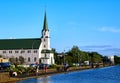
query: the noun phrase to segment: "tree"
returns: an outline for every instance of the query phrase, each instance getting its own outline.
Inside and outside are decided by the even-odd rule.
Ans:
[[[115,64],[120,64],[120,56],[119,58],[116,54],[114,57],[114,60]]]
[[[2,55],[0,55],[0,58],[2,58]]]
[[[54,55],[55,63],[58,64],[59,64],[59,57],[57,55],[56,49],[54,48],[52,48],[52,51]]]
[[[23,64],[25,61],[24,57],[20,56],[19,55],[19,60],[20,64]]]
[[[67,52],[67,56],[71,56],[69,57],[69,61],[72,61],[70,63],[80,63],[80,59],[82,57],[81,52],[78,46],[74,46],[71,48],[72,49]],[[70,57],[72,60],[70,60]],[[72,58],[71,57],[72,57]]]
[[[16,62],[15,58],[14,57],[13,55],[10,59],[9,57],[9,61],[13,64],[17,63]]]
[[[92,69],[94,65],[92,64],[97,63],[103,62],[102,61],[102,55],[98,54],[100,53],[95,52],[91,52],[89,53],[91,65]]]

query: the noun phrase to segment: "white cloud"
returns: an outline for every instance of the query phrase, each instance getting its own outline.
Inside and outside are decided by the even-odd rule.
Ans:
[[[11,37],[8,38],[11,39],[15,39],[17,38]]]
[[[120,31],[120,29],[119,29],[115,27],[102,27],[100,30],[100,31],[107,32],[119,33]]]

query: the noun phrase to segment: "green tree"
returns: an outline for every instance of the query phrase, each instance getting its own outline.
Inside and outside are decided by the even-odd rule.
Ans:
[[[2,55],[0,55],[0,58],[2,58]]]
[[[55,63],[58,64],[59,59],[57,55],[56,49],[52,48],[52,51],[54,55]]]
[[[24,57],[20,56],[19,55],[19,60],[20,64],[23,64],[25,61]]]
[[[69,63],[79,63],[80,61],[81,55],[82,57],[81,52],[78,46],[74,46],[71,48],[72,49],[67,52],[67,56],[71,56],[69,57],[69,61],[72,61]],[[70,60],[71,57],[72,60]]]
[[[116,54],[114,57],[114,60],[115,64],[120,64],[120,56],[119,58]]]
[[[10,59],[9,57],[9,61],[13,64],[16,64],[16,60],[13,55]]]

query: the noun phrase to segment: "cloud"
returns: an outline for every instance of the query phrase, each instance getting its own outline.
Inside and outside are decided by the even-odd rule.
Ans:
[[[17,38],[11,37],[8,38],[11,39],[15,39]]]
[[[110,45],[90,45],[86,46],[81,46],[80,49],[84,51],[93,52],[94,52],[94,51],[106,56],[115,55],[116,55],[120,56],[120,48],[115,48]]]
[[[107,48],[112,46],[108,45],[90,45],[88,46],[83,46],[81,47],[88,48]]]
[[[80,49],[86,51],[97,51],[110,48],[113,46],[107,45],[89,45],[87,46],[81,46]]]
[[[120,48],[109,48],[111,49],[107,49],[101,50],[98,52],[104,55],[109,55],[107,56],[112,55],[119,55],[120,57]]]
[[[107,32],[120,33],[120,29],[119,29],[115,27],[104,27],[100,28],[100,31]]]

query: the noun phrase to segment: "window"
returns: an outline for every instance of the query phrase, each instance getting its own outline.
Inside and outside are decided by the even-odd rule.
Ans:
[[[3,54],[7,52],[5,51],[3,51]]]
[[[46,47],[44,44],[44,49]]]
[[[12,51],[9,51],[9,53],[12,53]]]
[[[36,56],[34,59],[34,62],[36,62]]]
[[[28,57],[28,62],[30,62],[30,57]]]
[[[29,51],[28,49],[28,53],[31,53],[30,49]]]
[[[34,53],[37,53],[37,50],[34,50]]]
[[[21,53],[25,53],[24,49],[22,52],[21,50]]]
[[[45,43],[45,38],[44,41]]]
[[[19,53],[19,51],[15,51],[15,53]]]
[[[45,52],[45,54],[45,59],[47,56]]]

